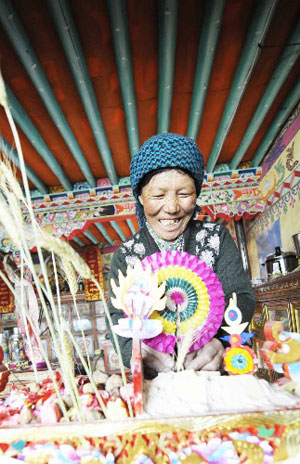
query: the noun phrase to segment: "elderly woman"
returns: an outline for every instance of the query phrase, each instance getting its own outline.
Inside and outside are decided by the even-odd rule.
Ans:
[[[136,210],[141,230],[124,243],[114,254],[111,265],[111,278],[118,282],[118,270],[125,274],[128,265],[133,265],[137,259],[141,260],[145,257],[159,251],[168,250],[186,251],[204,261],[217,275],[224,288],[226,306],[234,291],[237,296],[237,304],[243,315],[243,322],[249,322],[254,311],[255,298],[250,282],[243,270],[239,252],[228,231],[219,224],[204,223],[194,219],[197,212],[196,201],[199,196],[204,175],[204,159],[193,139],[177,134],[166,133],[150,137],[141,147],[132,160],[130,171],[131,184],[136,203]],[[184,367],[198,370],[220,370],[224,348],[220,337],[225,334],[220,329],[215,337],[202,348],[187,355]],[[145,374],[152,378],[158,372],[164,372],[174,369],[174,360],[172,355],[151,348],[144,343],[142,349]],[[131,354],[131,339],[119,337],[124,364],[129,366]],[[115,324],[124,315],[109,302],[112,319]]]

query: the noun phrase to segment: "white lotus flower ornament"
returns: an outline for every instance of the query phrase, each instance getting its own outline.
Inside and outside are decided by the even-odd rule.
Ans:
[[[164,309],[166,304],[165,287],[165,283],[158,285],[158,278],[152,272],[150,266],[143,269],[141,262],[137,261],[134,267],[128,267],[125,277],[119,269],[119,286],[111,279],[112,290],[115,296],[111,301],[116,308],[123,310],[127,317],[119,319],[118,325],[113,326],[113,330],[119,335],[132,338],[132,348],[131,367],[133,383],[134,408],[136,416],[140,416],[143,412],[143,380],[141,346],[141,339],[154,337],[162,332],[163,328],[161,321],[148,318],[153,311],[160,311]]]
[[[125,277],[119,269],[119,287],[112,279],[111,282],[112,289],[115,296],[111,301],[115,308],[121,309],[128,317],[119,319],[118,325],[113,326],[114,331],[119,335],[126,337],[137,337],[140,339],[151,338],[162,332],[163,327],[160,321],[148,317],[155,311],[160,311],[164,309],[166,304],[166,296],[163,296],[165,292],[165,281],[159,286],[157,276],[152,273],[149,265],[144,271],[140,261],[137,261],[134,267],[128,267]]]

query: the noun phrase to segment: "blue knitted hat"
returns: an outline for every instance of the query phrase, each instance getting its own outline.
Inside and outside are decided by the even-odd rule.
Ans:
[[[164,133],[150,137],[138,150],[131,160],[130,173],[130,177],[133,194],[136,200],[136,212],[140,227],[144,225],[145,221],[145,217],[143,208],[138,199],[139,193],[138,187],[143,177],[147,174],[154,170],[162,168],[180,168],[189,172],[195,181],[197,195],[199,195],[201,188],[204,175],[204,159],[197,145],[194,140],[188,137],[173,133]]]

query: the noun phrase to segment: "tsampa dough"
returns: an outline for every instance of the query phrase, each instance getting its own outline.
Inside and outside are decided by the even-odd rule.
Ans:
[[[268,410],[300,406],[300,400],[277,385],[271,384],[264,380],[251,375],[227,376],[222,376],[217,372],[196,372],[192,370],[187,370],[179,372],[160,373],[154,380],[144,382],[144,410],[147,415],[154,417],[165,417],[192,416],[211,412],[216,413]]]

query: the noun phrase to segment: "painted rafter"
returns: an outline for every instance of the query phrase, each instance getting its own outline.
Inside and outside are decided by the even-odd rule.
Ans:
[[[124,180],[122,186],[107,186],[91,189],[56,193],[33,199],[33,206],[36,217],[42,227],[52,228],[54,234],[71,238],[78,232],[86,229],[92,223],[104,230],[103,223],[108,220],[116,231],[117,220],[134,218],[135,212],[135,203],[130,186]],[[264,207],[258,186],[261,168],[246,169],[206,175],[204,180],[202,193],[197,202],[204,212],[214,219],[218,216],[230,218],[248,213],[254,215],[262,211]],[[120,238],[124,240],[125,236]]]
[[[123,220],[129,221],[135,217],[135,204],[128,178],[123,178],[118,186],[112,186],[104,179],[98,181],[99,188],[88,188],[86,183],[77,186],[77,190],[70,192],[61,192],[50,194],[34,196],[32,200],[35,216],[41,227],[46,229],[55,235],[72,239],[80,232],[84,232],[86,236],[90,233],[86,230],[93,223],[103,235],[107,242],[112,244],[113,240],[107,235],[104,223],[109,221],[110,225],[115,229],[122,240],[126,239],[118,225],[118,221]],[[205,216],[215,221],[219,216],[228,220],[236,217],[240,217],[246,214],[254,216],[263,211],[266,205],[259,190],[259,179],[261,175],[261,168],[250,168],[241,170],[205,174],[201,195],[197,202],[201,209],[199,216],[200,219]],[[0,242],[6,232],[0,231]]]

